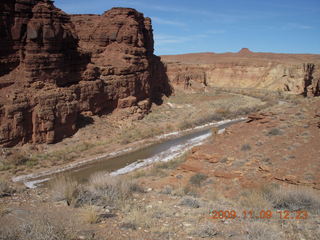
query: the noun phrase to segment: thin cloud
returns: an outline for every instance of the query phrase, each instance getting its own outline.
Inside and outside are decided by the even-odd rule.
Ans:
[[[178,21],[169,20],[157,17],[151,17],[151,18],[154,23],[166,25],[178,26],[183,27],[187,25],[183,23]]]
[[[210,19],[217,22],[221,22],[232,23],[248,17],[246,15],[239,13],[228,13],[214,12],[200,9],[196,9],[184,8],[180,6],[172,6],[165,5],[167,6],[161,5],[148,5],[142,2],[133,0],[131,1],[127,1],[121,0],[118,2],[125,2],[130,6],[136,8],[146,9],[153,10],[170,13],[178,13],[188,15],[193,15],[197,16],[206,17],[207,22]]]
[[[305,30],[309,30],[314,28],[313,26],[307,25],[296,23],[289,23],[282,28],[285,30],[292,30],[296,29]]]
[[[201,39],[209,37],[207,34],[200,34],[183,36],[179,36],[162,34],[155,34],[154,37],[156,45],[160,45],[175,44],[179,44],[187,42],[191,42],[195,40],[196,39]]]
[[[188,41],[187,38],[179,36],[168,35],[164,34],[154,34],[155,42],[158,45],[169,44],[178,43],[182,43]]]
[[[224,30],[209,30],[205,33],[212,34],[223,34],[227,32]]]

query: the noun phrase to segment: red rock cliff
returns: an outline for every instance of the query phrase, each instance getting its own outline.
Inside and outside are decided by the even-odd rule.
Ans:
[[[118,107],[122,108],[134,106],[140,114],[147,112],[150,107],[152,101],[160,101],[163,94],[169,95],[171,90],[162,64],[159,58],[153,55],[153,39],[151,21],[133,9],[121,8],[115,8],[102,15],[82,16],[69,16],[54,6],[52,1],[46,0],[1,0],[0,6],[0,145],[7,146],[30,142],[37,143],[53,143],[73,134],[77,131],[79,118],[83,112],[90,112],[94,114],[108,113]]]

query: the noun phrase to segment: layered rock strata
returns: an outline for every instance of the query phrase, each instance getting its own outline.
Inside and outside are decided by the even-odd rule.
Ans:
[[[53,5],[53,1],[45,0],[3,0],[0,4],[0,146],[12,146],[25,143],[53,143],[72,135],[78,130],[82,115],[103,114],[112,112],[114,109],[131,107],[140,117],[148,111],[152,102],[160,102],[163,94],[169,95],[171,90],[160,58],[153,54],[153,37],[150,19],[133,9],[123,8],[115,8],[100,15],[69,16]]]
[[[320,96],[320,55],[284,54],[260,53],[254,53],[247,49],[243,49],[238,53],[232,53],[220,54],[208,53],[190,54],[171,56],[162,56],[163,61],[166,63],[168,70],[167,74],[172,82],[177,85],[181,85],[187,88],[195,84],[202,84],[202,86],[238,88],[250,88],[285,91],[297,94],[303,94],[307,96]]]

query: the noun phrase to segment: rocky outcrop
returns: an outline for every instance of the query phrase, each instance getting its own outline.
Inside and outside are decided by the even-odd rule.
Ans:
[[[320,65],[310,64],[304,64],[304,70],[305,74],[304,81],[304,95],[308,97],[317,96],[319,96],[320,94]]]
[[[181,85],[185,87],[191,87],[199,83],[203,86],[237,88],[251,88],[284,91],[311,96],[317,96],[320,94],[319,89],[319,81],[320,55],[314,55],[256,53],[252,52],[248,49],[243,49],[238,53],[233,53],[219,54],[209,53],[189,54],[173,56],[161,56],[167,66],[169,79],[176,85]]]
[[[153,37],[150,19],[133,9],[123,8],[114,8],[101,15],[85,15],[69,16],[53,5],[53,1],[47,0],[5,0],[0,3],[1,16],[0,21],[0,146],[12,146],[29,142],[36,143],[53,143],[73,134],[77,131],[82,114],[103,114],[112,112],[116,108],[134,107],[136,112],[143,116],[149,109],[152,102],[160,102],[163,94],[169,95],[171,90],[165,73],[165,69],[159,58],[153,54]]]
[[[64,86],[68,84],[81,81],[79,72],[84,69],[89,60],[89,55],[83,54],[78,48],[78,40],[69,17],[63,12],[53,6],[52,1],[12,1],[5,0],[0,3],[0,8],[2,14],[0,56],[1,72],[0,72],[2,87],[11,84],[17,81],[31,83],[35,82],[48,83],[53,83],[59,86]],[[7,81],[7,84],[2,83]]]
[[[84,79],[88,81],[98,78],[107,84],[107,92],[111,93],[113,99],[119,99],[121,104],[126,97],[133,96],[137,99],[131,102],[134,104],[144,99],[149,98],[154,101],[158,102],[163,93],[170,94],[171,90],[165,73],[165,69],[159,57],[153,55],[154,45],[151,22],[150,18],[144,18],[143,14],[139,13],[133,9],[113,8],[112,11],[105,12],[102,16],[96,15],[73,15],[72,20],[80,40],[79,45],[84,49],[91,54],[91,65],[84,74]],[[119,107],[128,105],[118,104]]]

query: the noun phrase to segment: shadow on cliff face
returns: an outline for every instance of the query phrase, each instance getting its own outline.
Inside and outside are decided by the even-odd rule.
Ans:
[[[304,78],[304,92],[302,95],[306,97],[311,97],[320,96],[320,83],[319,70],[319,66],[316,65],[311,63],[307,63],[309,64],[304,64],[305,77]]]
[[[17,60],[17,57],[13,56],[15,52],[13,48],[14,46],[14,42],[11,35],[11,29],[15,21],[14,22],[14,17],[12,14],[8,14],[7,9],[14,9],[14,1],[1,1],[0,6],[0,10],[2,14],[2,18],[0,22],[0,57],[1,55],[0,64],[0,77],[8,73],[16,68],[19,64],[19,60]]]
[[[170,81],[167,75],[167,69],[164,63],[162,62],[160,57],[154,55],[149,62],[150,66],[151,80],[151,99],[155,104],[160,105],[164,102],[162,98],[164,95],[168,97],[171,96],[174,91],[173,87],[170,83]]]
[[[76,127],[79,129],[86,127],[88,125],[92,125],[94,123],[94,119],[92,117],[84,115],[85,114],[79,114],[79,115],[77,119]]]

